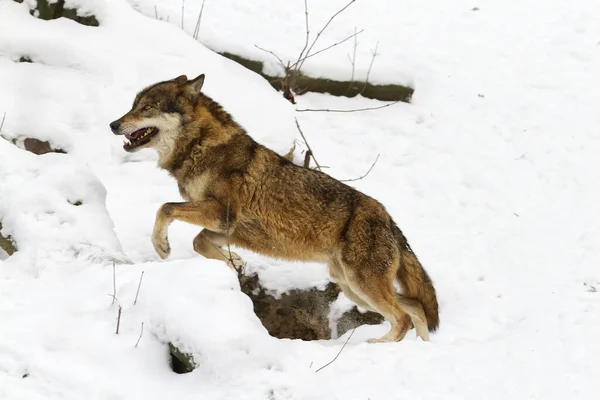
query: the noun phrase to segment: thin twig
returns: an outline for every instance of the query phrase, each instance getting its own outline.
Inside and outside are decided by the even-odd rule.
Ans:
[[[361,94],[365,91],[366,87],[367,87],[370,74],[375,59],[378,54],[377,50],[378,50],[379,41],[377,43],[374,50],[372,50],[372,58],[369,66],[364,84],[362,89],[360,93]]]
[[[140,341],[142,337],[144,328],[144,322],[142,322],[141,325],[141,331],[138,339],[135,345],[135,348],[137,348]]]
[[[365,31],[362,28],[361,30],[349,36],[344,39],[334,43],[331,45],[321,49],[313,53],[309,54],[306,55],[302,60],[300,66],[295,70],[300,71],[301,67],[306,59],[313,57],[321,53],[339,45],[355,37]],[[293,64],[292,67],[296,67],[296,64]]]
[[[182,8],[181,25],[181,29],[184,30],[184,19],[185,11],[184,13],[185,0],[182,0]]]
[[[284,70],[286,69],[286,67],[282,59],[278,56],[272,51],[261,47],[255,44],[254,46],[259,49],[272,55],[276,58]]]
[[[354,32],[355,30],[354,43],[352,59],[348,54],[349,62],[350,60],[352,68],[351,73],[351,77],[350,82],[348,87],[348,91],[352,89],[352,86],[354,82],[355,70],[355,65],[356,53],[358,44],[357,37],[356,32],[357,34],[357,29],[355,26]]]
[[[5,111],[3,114],[2,122],[1,120],[0,125],[0,132],[1,132],[5,121],[6,113]]]
[[[317,167],[316,167],[320,172],[321,168],[321,167],[316,158],[301,128],[297,119],[296,117],[295,121],[297,128],[301,135],[308,149],[308,152],[310,152],[310,155],[315,163]]]
[[[144,275],[144,271],[142,271],[141,274],[137,290],[133,305],[136,305],[137,301],[141,286],[143,277]]]
[[[344,344],[333,360],[316,370],[315,372],[318,372],[331,364],[337,359],[346,346],[350,339],[354,333],[356,329],[357,328],[354,328],[351,333],[346,340]]]
[[[339,180],[342,182],[348,182],[360,180],[366,177],[371,171],[375,165],[379,158],[380,154],[378,154],[375,160],[365,174],[357,178],[355,178],[344,180]]]
[[[199,13],[198,19],[196,24],[193,36],[196,40],[198,39],[200,26],[203,12],[204,7],[205,3],[205,0],[202,1],[201,9]]]
[[[154,5],[155,15],[155,19],[157,20],[159,19],[158,14],[157,7],[158,6]]]
[[[116,298],[116,275],[115,264],[113,261],[113,296],[112,294],[113,300],[112,304],[113,306]]]
[[[396,100],[396,101],[380,106],[375,107],[371,107],[356,109],[341,110],[339,109],[296,109],[297,112],[328,112],[347,113],[364,111],[368,111],[382,109],[393,105],[398,103],[402,101],[403,100]]]
[[[353,3],[357,0],[351,0],[350,2],[341,9],[334,14],[317,34],[314,40],[308,49],[306,53],[307,56],[311,54],[310,53],[312,49],[322,34],[329,25],[336,17]],[[304,63],[304,62],[308,57],[305,57],[300,63],[296,69],[297,71],[301,70]]]
[[[305,43],[303,48],[299,55],[297,62],[296,60],[296,65],[300,62],[308,46],[309,38],[310,34],[309,27],[309,18],[307,0],[304,1],[305,17],[306,35],[305,39]]]
[[[232,267],[236,268],[235,267],[233,262],[233,258],[230,247],[230,234],[229,215],[230,203],[230,199],[228,199],[227,206],[226,215],[226,219],[227,239],[227,248],[229,257],[229,261],[231,262]]]
[[[117,335],[119,334],[120,322],[122,310],[122,308],[119,304],[118,312],[117,323],[116,329],[116,333]]]

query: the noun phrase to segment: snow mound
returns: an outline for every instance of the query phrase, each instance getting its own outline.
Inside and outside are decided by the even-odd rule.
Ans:
[[[89,168],[68,155],[50,153],[42,156],[36,156],[18,148],[6,141],[0,139],[0,151],[2,158],[0,165],[0,215],[2,219],[3,233],[14,237],[19,249],[15,258],[22,262],[24,257],[29,257],[33,264],[40,265],[46,260],[58,257],[77,258],[84,262],[125,262],[126,258],[113,229],[113,223],[105,207],[106,190]]]

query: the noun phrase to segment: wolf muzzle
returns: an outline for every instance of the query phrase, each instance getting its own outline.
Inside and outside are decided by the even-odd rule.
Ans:
[[[111,131],[116,135],[121,135],[121,134],[118,130],[121,124],[120,120],[115,120],[109,124]]]

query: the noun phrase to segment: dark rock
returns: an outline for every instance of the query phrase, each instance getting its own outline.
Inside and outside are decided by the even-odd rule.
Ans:
[[[92,15],[80,15],[76,9],[65,8],[65,0],[58,0],[52,3],[47,0],[36,0],[36,6],[31,10],[31,14],[42,20],[48,20],[57,19],[62,17],[67,18],[86,26],[91,26],[95,27],[99,26],[98,20]],[[21,4],[22,0],[13,0]]]
[[[0,221],[0,248],[10,256],[15,253],[17,249],[11,237],[10,236],[6,236],[6,237],[1,234],[2,228],[2,224]]]
[[[248,276],[241,274],[239,279],[242,292],[249,296],[253,303],[255,313],[272,337],[308,340],[324,340],[332,338],[329,315],[331,305],[338,297],[340,290],[334,283],[329,283],[324,290],[313,288],[309,290],[293,290],[283,294],[278,298],[267,293],[261,285],[257,275]],[[343,314],[336,322],[338,336],[353,328],[366,324],[379,324],[383,322],[383,317],[377,313],[369,312],[361,313],[355,307]]]

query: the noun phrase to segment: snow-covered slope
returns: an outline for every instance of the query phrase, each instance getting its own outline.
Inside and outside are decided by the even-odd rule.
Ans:
[[[600,375],[600,273],[599,182],[600,116],[596,110],[600,97],[600,26],[595,22],[600,8],[596,1],[532,0],[510,3],[498,1],[357,1],[335,20],[320,40],[323,47],[361,28],[356,67],[357,78],[366,75],[373,46],[380,41],[371,81],[414,84],[414,102],[363,113],[295,113],[318,159],[337,179],[360,177],[381,154],[370,175],[351,184],[385,203],[435,282],[441,306],[441,327],[428,344],[415,340],[412,331],[402,343],[367,345],[363,340],[386,331],[386,325],[358,329],[336,362],[316,374],[315,370],[334,358],[347,336],[327,342],[280,341],[269,337],[253,314],[250,301],[239,291],[235,276],[220,264],[195,256],[190,243],[198,227],[173,224],[171,260],[158,261],[149,239],[156,207],[178,198],[175,182],[155,167],[151,152],[128,159],[106,125],[126,111],[136,91],[157,80],[206,72],[206,91],[219,101],[260,141],[284,153],[296,135],[293,107],[260,78],[210,51],[189,37],[202,1],[185,1],[185,33],[179,29],[182,1],[78,1],[94,11],[102,25],[98,28],[82,27],[71,21],[40,21],[28,16],[25,6],[0,0],[0,113],[7,111],[2,135],[11,138],[26,136],[49,140],[70,154],[34,157],[6,144],[0,146],[1,210],[6,231],[28,244],[38,240],[49,256],[35,258],[32,249],[0,263],[0,399],[72,398],[349,399],[524,399],[595,398],[600,395],[596,377]],[[207,46],[271,62],[254,44],[271,49],[285,59],[294,59],[304,43],[303,1],[206,1],[199,40]],[[134,265],[116,265],[117,297],[123,308],[121,334],[114,334],[117,305],[112,303],[112,265],[70,256],[60,241],[47,241],[51,235],[81,229],[82,238],[91,238],[84,210],[51,199],[70,199],[65,184],[93,182],[89,194],[100,234],[111,251],[121,249]],[[327,279],[322,266],[284,263],[243,252],[251,267],[261,271],[273,290],[283,290],[307,277],[322,284]],[[352,71],[346,55],[352,51],[352,40],[305,63],[310,74],[347,79]],[[185,343],[201,365],[187,376],[177,376],[168,369],[165,342]],[[357,108],[382,104],[376,101],[309,94],[298,97],[298,108]],[[308,2],[313,34],[346,1]],[[33,193],[47,192],[47,210],[26,196],[29,184]],[[59,159],[82,176],[55,171]],[[138,304],[132,305],[142,269],[145,273]],[[17,222],[25,218],[35,229],[20,234]],[[34,64],[13,62],[23,55],[32,57]],[[154,20],[154,4],[159,15],[171,23]],[[142,321],[145,331],[136,349]],[[106,188],[106,214],[101,193]]]

